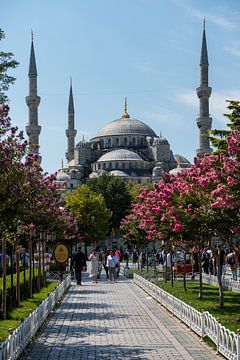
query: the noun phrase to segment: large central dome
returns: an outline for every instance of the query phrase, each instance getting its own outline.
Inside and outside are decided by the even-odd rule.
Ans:
[[[136,119],[126,118],[121,118],[113,121],[109,123],[97,133],[96,137],[100,137],[125,135],[129,134],[140,135],[155,137],[156,137],[156,135],[154,131],[147,125],[141,121]]]

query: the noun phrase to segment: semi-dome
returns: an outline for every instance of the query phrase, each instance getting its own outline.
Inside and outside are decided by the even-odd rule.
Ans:
[[[118,150],[113,150],[101,156],[97,161],[98,162],[119,161],[143,161],[143,159],[136,153],[132,151],[125,149],[116,149]]]

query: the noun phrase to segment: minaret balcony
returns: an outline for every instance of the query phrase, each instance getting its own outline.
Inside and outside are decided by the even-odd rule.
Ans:
[[[37,125],[32,125],[30,124],[26,126],[26,131],[28,136],[35,135],[39,135],[41,131],[41,126]]]
[[[28,96],[24,99],[26,99],[27,106],[32,107],[38,107],[40,103],[41,98],[38,96]]]
[[[208,99],[210,97],[212,90],[212,88],[207,86],[203,86],[203,85],[199,87],[196,90],[197,94],[200,100],[202,98]]]
[[[210,117],[200,117],[196,119],[197,124],[198,128],[201,128],[206,130],[207,131],[211,129],[212,123],[212,118]]]
[[[66,132],[66,136],[69,137],[75,137],[77,133],[77,130],[73,129],[67,129]]]

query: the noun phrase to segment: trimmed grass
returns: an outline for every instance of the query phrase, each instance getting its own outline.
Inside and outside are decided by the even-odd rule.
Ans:
[[[190,305],[199,311],[203,309],[208,312],[212,314],[215,318],[218,318],[220,323],[227,328],[232,331],[236,332],[240,327],[240,293],[236,293],[231,291],[224,290],[224,308],[220,309],[218,305],[218,288],[207,284],[203,284],[203,298],[201,301],[198,297],[199,290],[199,286],[198,282],[191,281],[187,281],[187,292],[184,291],[182,281],[174,281],[174,287],[171,287],[171,283],[158,282],[154,283],[161,288],[166,291]]]
[[[7,288],[10,288],[11,286],[11,275],[7,275],[6,280],[6,284]],[[24,271],[22,270],[21,269],[20,276],[20,283],[23,283],[24,281]],[[28,268],[25,270],[26,281],[28,281],[30,276],[30,272]],[[14,287],[16,284],[16,273],[14,273],[13,276],[13,281]],[[2,277],[0,277],[0,290],[2,290]],[[34,274],[36,279],[37,275],[37,271],[35,268],[35,272]]]
[[[44,288],[42,288],[40,292],[34,294],[32,299],[25,300],[20,302],[20,308],[16,308],[8,312],[8,320],[0,320],[0,341],[4,341],[8,336],[10,332],[15,330],[29,315],[33,311],[41,304],[44,299],[48,297],[53,290],[58,286],[58,282],[47,283]]]

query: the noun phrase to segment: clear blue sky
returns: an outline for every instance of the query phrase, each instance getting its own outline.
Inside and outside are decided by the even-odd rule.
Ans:
[[[222,115],[226,110],[225,99],[240,99],[240,2],[236,0],[70,0],[43,0],[39,1],[27,0],[13,0],[4,2],[1,6],[1,26],[7,38],[1,42],[1,50],[12,51],[20,64],[18,68],[10,73],[18,78],[8,93],[10,100],[12,122],[23,130],[28,121],[28,109],[24,100],[28,93],[28,72],[31,36],[31,28],[34,32],[34,41],[38,75],[38,92],[41,97],[39,109],[39,123],[42,127],[40,141],[43,169],[49,172],[53,172],[60,168],[67,146],[65,131],[67,124],[67,111],[69,91],[69,79],[72,75],[75,107],[75,126],[78,131],[76,143],[84,136],[88,140],[107,123],[119,117],[123,111],[123,100],[126,95],[128,99],[128,111],[131,116],[143,121],[153,128],[158,135],[161,131],[168,140],[174,153],[179,153],[192,161],[198,147],[198,132],[196,120],[199,110],[195,89],[199,84],[199,65],[203,18],[206,17],[206,27],[209,62],[209,83],[214,90],[209,102],[214,128],[223,128],[226,121]]]

